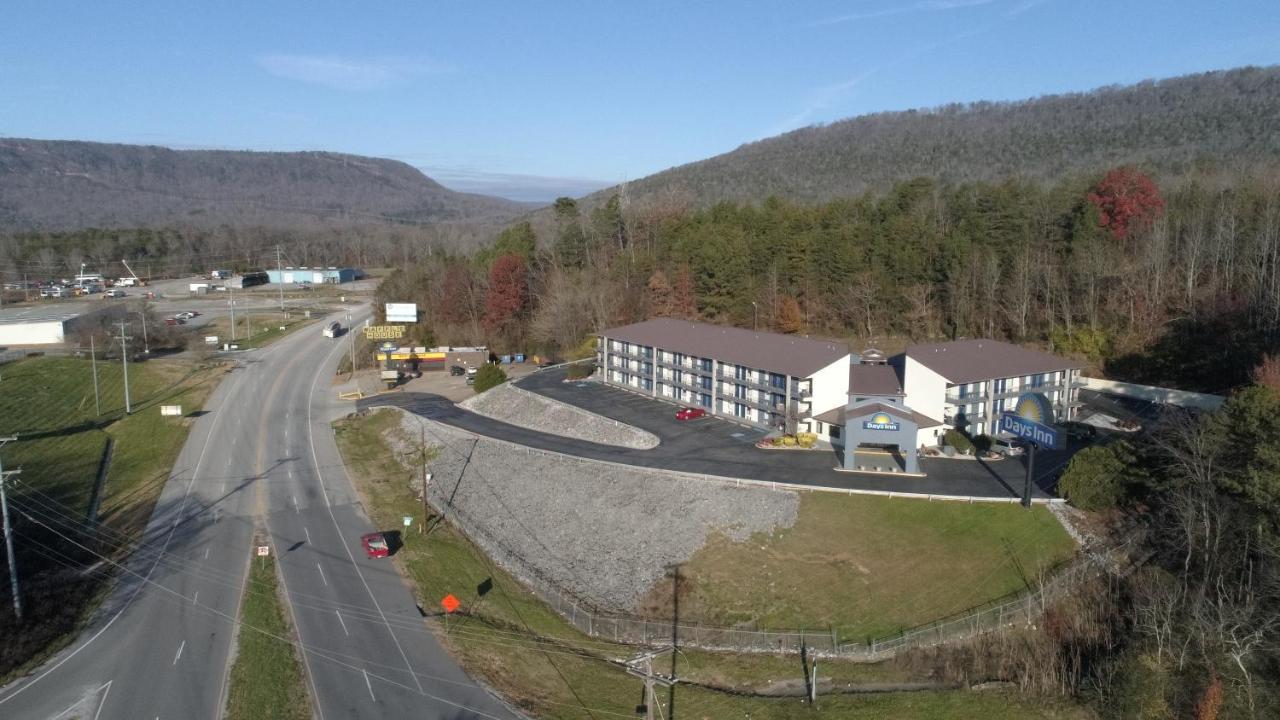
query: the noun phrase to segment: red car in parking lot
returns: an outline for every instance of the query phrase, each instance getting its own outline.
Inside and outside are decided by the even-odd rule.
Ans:
[[[675,414],[676,420],[685,421],[701,418],[706,416],[706,409],[689,407],[680,410]]]
[[[390,547],[383,533],[376,532],[361,536],[362,545],[368,557],[373,558],[381,558],[388,557],[390,553]]]

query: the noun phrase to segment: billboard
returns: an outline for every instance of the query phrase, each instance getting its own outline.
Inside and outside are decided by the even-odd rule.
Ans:
[[[387,322],[405,322],[416,323],[418,320],[416,303],[387,303],[385,306],[385,317]]]

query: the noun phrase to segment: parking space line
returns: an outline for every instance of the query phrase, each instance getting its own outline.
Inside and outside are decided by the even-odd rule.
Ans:
[[[328,584],[322,569],[318,561],[315,563],[325,586],[329,585]]]
[[[172,665],[176,665],[180,658],[182,654],[183,650],[185,646],[185,640],[183,640],[178,648],[174,659]]]

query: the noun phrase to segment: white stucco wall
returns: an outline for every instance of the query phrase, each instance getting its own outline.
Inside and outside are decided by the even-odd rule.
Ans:
[[[850,356],[846,355],[811,375],[812,385],[811,407],[814,416],[833,408],[844,406],[848,402]]]
[[[935,420],[943,421],[944,411],[947,381],[942,376],[907,355],[904,360],[903,382],[906,406]]]
[[[63,321],[59,320],[13,323],[6,323],[0,324],[0,345],[31,345],[60,344],[65,340]]]

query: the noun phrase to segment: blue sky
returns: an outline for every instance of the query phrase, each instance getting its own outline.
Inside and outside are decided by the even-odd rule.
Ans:
[[[745,142],[804,126],[870,112],[932,106],[957,101],[1013,99],[1229,67],[1280,63],[1280,2],[1243,0],[1217,2],[1050,0],[850,0],[846,2],[357,2],[186,2],[43,1],[8,7],[0,27],[0,135],[259,150],[322,149],[397,158],[417,166],[451,187],[527,199],[550,199],[726,152]]]

